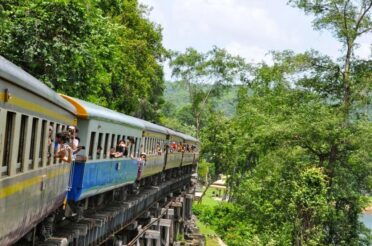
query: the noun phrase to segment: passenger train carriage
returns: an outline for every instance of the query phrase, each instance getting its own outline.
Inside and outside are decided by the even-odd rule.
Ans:
[[[75,108],[53,91],[36,79],[0,56],[0,169],[1,173],[0,180],[0,245],[8,245],[13,243],[34,227],[49,214],[61,206],[66,195],[71,164],[61,163],[54,158],[53,144],[48,144],[49,134],[49,128],[54,132],[64,130],[67,125],[76,125]]]
[[[33,77],[0,56],[0,223],[0,245],[10,245],[38,226],[44,232],[42,236],[47,237],[49,223],[57,223],[54,214],[81,217],[87,211],[92,212],[96,208],[114,200],[123,200],[138,190],[140,186],[155,185],[171,177],[190,172],[198,159],[198,140],[192,137],[152,123],[116,112],[79,99],[57,94]],[[78,152],[73,163],[64,163],[54,156],[54,142],[55,134],[66,130],[71,125],[79,128],[80,145],[86,148]],[[128,143],[126,155],[116,158],[111,155],[119,140],[124,140]],[[142,152],[147,154],[146,161],[141,165],[137,160]]]
[[[88,102],[66,96],[63,96],[76,107],[77,111],[80,144],[86,148],[85,153],[77,153],[77,158],[74,164],[72,187],[68,195],[68,200],[79,201],[83,199],[134,182],[137,176],[137,161],[129,157],[111,158],[109,154],[110,150],[116,147],[117,142],[122,139],[126,140],[130,137],[134,138],[135,143],[129,147],[129,153],[132,154],[138,153],[139,146],[138,141],[142,136],[144,125],[141,120],[98,106]],[[98,146],[103,150],[97,153]]]

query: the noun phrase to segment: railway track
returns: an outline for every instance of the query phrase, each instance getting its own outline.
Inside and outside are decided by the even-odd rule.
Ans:
[[[33,245],[46,246],[77,246],[100,245],[105,245],[113,235],[125,229],[152,207],[154,203],[160,202],[163,204],[169,204],[173,192],[180,192],[185,189],[190,184],[191,176],[187,175],[179,178],[174,178],[157,186],[148,187],[140,191],[138,195],[132,196],[124,202],[112,202],[105,207],[91,214],[86,215],[78,221],[65,221],[56,227],[51,238],[43,242],[36,243]],[[132,239],[133,243],[137,238]],[[143,232],[148,228],[143,228]]]

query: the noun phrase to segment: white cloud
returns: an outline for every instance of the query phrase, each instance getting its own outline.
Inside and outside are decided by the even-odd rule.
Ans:
[[[163,26],[163,42],[165,47],[174,50],[183,51],[188,47],[193,47],[200,51],[204,52],[211,49],[213,45],[225,48],[233,54],[238,54],[250,61],[271,61],[270,56],[264,56],[269,51],[290,49],[296,52],[303,52],[310,49],[315,49],[334,58],[340,57],[341,44],[327,31],[319,32],[313,30],[311,22],[313,17],[307,16],[300,10],[286,5],[287,0],[139,0],[140,2],[154,7],[149,18]],[[365,38],[358,40],[361,44],[355,53],[362,58],[370,57],[371,34]]]
[[[178,24],[177,26],[178,32],[180,36],[197,35],[205,36],[210,35],[214,37],[223,38],[245,36],[269,38],[272,39],[281,38],[281,34],[280,29],[264,8],[255,7],[247,3],[243,4],[233,0],[205,1],[207,0],[190,0],[186,1],[180,0],[175,0],[172,5],[171,16],[172,21]]]
[[[366,43],[362,42],[357,46],[359,46],[355,51],[355,55],[361,58],[367,59],[372,57],[372,44],[370,43]]]
[[[264,61],[265,62],[269,64],[273,63],[272,62],[272,58],[271,55],[267,54],[269,52],[265,49],[257,46],[253,46],[245,45],[235,42],[231,42],[233,43],[230,43],[225,47],[228,52],[234,55],[238,55],[245,58],[247,62],[252,62],[256,63]]]

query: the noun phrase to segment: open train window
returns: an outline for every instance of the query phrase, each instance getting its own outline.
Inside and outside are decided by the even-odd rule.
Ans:
[[[115,134],[112,134],[111,141],[111,146],[109,147],[114,148],[116,147],[115,138]]]
[[[101,156],[101,154],[103,150],[102,149],[103,133],[99,133],[98,139],[98,143],[97,147],[96,156],[97,159],[101,159],[102,154]],[[99,153],[98,151],[99,147],[101,149]]]
[[[134,141],[136,142],[134,142],[135,146],[135,155],[137,158],[138,154],[138,150],[139,142],[139,138],[136,137]]]
[[[107,158],[108,144],[110,134],[108,133],[105,134],[104,149],[102,150],[103,152],[103,157],[106,158]]]
[[[47,157],[48,157],[47,161],[47,165],[50,165],[52,162],[52,155],[54,151],[55,132],[56,131],[55,124],[54,122],[50,122],[50,124],[48,128],[48,140],[47,145],[48,143],[47,152]]]
[[[22,115],[21,118],[21,122],[20,129],[18,146],[19,146],[18,150],[17,161],[16,172],[18,173],[23,171],[22,168],[22,163],[24,162],[23,157],[24,150],[25,146],[26,128],[27,130],[28,116],[26,115]]]
[[[3,160],[1,174],[3,176],[9,175],[9,167],[10,161],[11,155],[10,157],[12,143],[11,143],[13,136],[13,130],[15,121],[15,117],[16,113],[8,111],[6,117],[5,135],[4,142],[3,147],[4,145]]]
[[[144,147],[144,152],[147,153],[148,153],[147,143],[148,141],[147,140],[147,136],[146,138],[145,136],[143,145]]]
[[[121,141],[121,135],[117,135],[117,139],[115,145],[116,146],[119,142],[120,139]]]
[[[91,132],[90,140],[89,149],[89,159],[93,159],[94,144],[95,140],[96,132]]]
[[[43,157],[45,154],[46,139],[46,135],[47,121],[45,120],[42,121],[41,131],[40,144],[38,160],[39,167],[42,167],[43,163],[42,164]]]
[[[37,133],[37,128],[39,119],[37,118],[33,118],[32,124],[31,139],[30,149],[29,156],[29,161],[30,159],[29,165],[29,169],[33,169],[34,165],[33,161],[34,157],[35,146],[36,142],[35,144]]]
[[[132,152],[133,150],[133,137],[128,136],[127,139],[128,139],[127,144],[128,152],[128,156],[130,156],[134,153]]]
[[[149,140],[149,153],[152,154],[153,152],[153,138],[149,138],[150,142]]]
[[[61,125],[58,123],[56,123],[55,131],[53,135],[54,141],[52,144],[52,150],[55,155],[56,152],[58,147],[58,143],[56,143],[56,137],[57,133],[60,133],[61,131]],[[57,164],[57,161],[61,159],[58,159],[54,157],[53,160],[53,164]]]
[[[152,138],[152,154],[155,154],[155,143],[156,139],[154,138]]]

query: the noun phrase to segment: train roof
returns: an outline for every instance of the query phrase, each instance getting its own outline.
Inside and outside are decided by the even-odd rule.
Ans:
[[[76,107],[77,113],[77,117],[85,119],[97,119],[105,121],[109,121],[129,125],[136,128],[145,129],[145,125],[143,121],[134,117],[123,114],[89,102],[84,101],[80,99],[75,98],[64,95],[62,95],[63,97]]]
[[[54,104],[74,114],[76,114],[75,108],[65,100],[58,94],[42,82],[31,75],[22,69],[1,56],[0,57],[0,77],[25,89],[39,96],[44,98]]]
[[[159,133],[167,135],[169,135],[169,129],[165,127],[158,125],[155,124],[144,120],[142,120],[145,126],[145,130]]]
[[[196,138],[170,129],[163,126],[157,125],[153,123],[117,112],[82,100],[64,95],[61,96],[63,97],[76,107],[77,113],[77,117],[85,119],[97,119],[107,121],[111,121],[119,123],[123,123],[128,125],[148,131],[162,134],[166,135],[175,136],[183,139],[187,141],[199,142]]]
[[[183,133],[177,132],[179,136],[183,138],[184,140],[194,142],[199,142],[199,140],[189,135]]]

